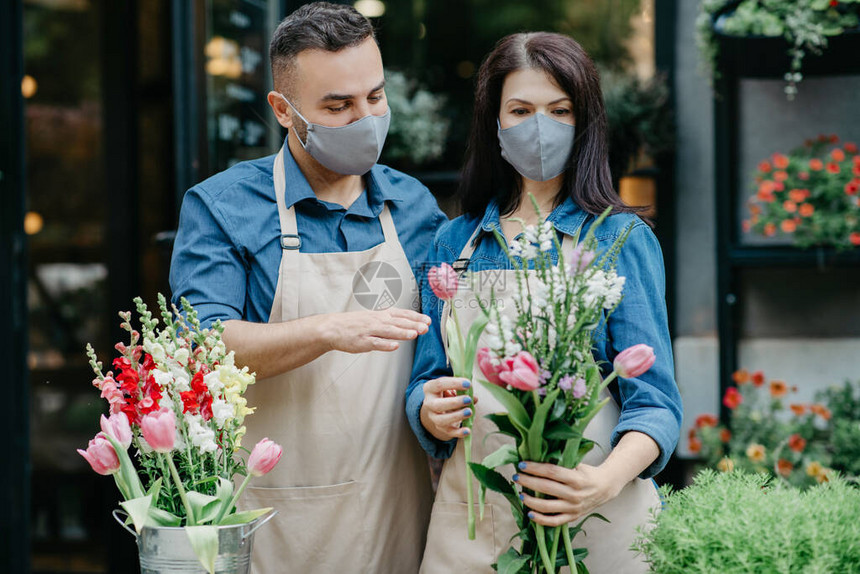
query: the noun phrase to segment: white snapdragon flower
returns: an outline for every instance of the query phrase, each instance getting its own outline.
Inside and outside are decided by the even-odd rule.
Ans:
[[[215,371],[211,372],[204,376],[203,380],[210,392],[213,396],[220,394],[224,387],[224,384],[221,379],[221,373],[220,369]]]
[[[197,448],[202,452],[216,452],[217,448],[215,441],[214,431],[205,424],[201,415],[186,415],[185,419],[187,426],[189,439],[192,445]]]
[[[214,399],[212,405],[213,417],[215,420],[218,427],[223,428],[226,422],[234,417],[235,413],[235,409],[234,406],[221,399]]]
[[[522,347],[513,339],[508,339],[504,346],[504,356],[511,357],[516,355],[522,351]]]
[[[170,374],[173,379],[173,387],[177,393],[182,392],[190,391],[190,378],[188,373],[185,368],[183,368],[177,365],[169,365],[169,370]]]
[[[539,237],[539,231],[536,225],[530,225],[524,227],[523,234],[525,241],[529,244],[534,244],[540,242]]]
[[[152,369],[151,374],[158,385],[164,388],[169,387],[173,385],[174,378],[171,372],[160,369],[162,368]]]
[[[604,309],[611,309],[615,307],[621,299],[625,277],[617,275],[614,270],[606,274],[605,278],[606,282],[605,291],[606,289],[605,297],[603,305]]]
[[[190,357],[190,353],[187,347],[182,347],[177,349],[173,355],[176,362],[183,366],[187,365]]]
[[[545,221],[541,224],[538,236],[538,241],[541,251],[548,252],[552,250],[553,244],[554,229],[552,223],[548,221]]]
[[[512,241],[509,246],[509,252],[511,256],[518,257],[522,257],[522,248],[521,244],[517,241]]]
[[[148,338],[144,338],[143,345],[144,350],[151,355],[154,361],[158,363],[163,363],[166,358],[166,352],[163,346],[159,343]]]
[[[540,311],[545,311],[549,303],[549,286],[536,277],[531,287],[532,299],[533,305]]]

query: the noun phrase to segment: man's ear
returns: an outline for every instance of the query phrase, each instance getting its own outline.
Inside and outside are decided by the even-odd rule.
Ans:
[[[285,100],[278,92],[270,91],[267,96],[267,100],[274,113],[279,124],[283,127],[289,129],[293,127],[292,116],[290,113],[289,107]]]

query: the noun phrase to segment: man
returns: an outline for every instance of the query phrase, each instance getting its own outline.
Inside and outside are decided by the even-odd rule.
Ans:
[[[269,104],[288,135],[279,155],[237,165],[188,190],[183,203],[170,276],[174,299],[186,296],[205,322],[224,321],[224,342],[259,378],[245,395],[256,412],[247,419],[247,445],[265,436],[283,445],[284,458],[273,472],[254,481],[241,502],[244,508],[273,507],[280,513],[256,534],[253,572],[336,572],[405,573],[418,571],[432,496],[426,460],[408,427],[403,401],[412,363],[415,337],[427,331],[429,319],[415,311],[417,287],[414,274],[444,217],[430,193],[415,180],[376,163],[387,131],[389,118],[381,56],[370,23],[351,7],[320,2],[302,7],[280,23],[270,44],[274,90],[267,95]]]

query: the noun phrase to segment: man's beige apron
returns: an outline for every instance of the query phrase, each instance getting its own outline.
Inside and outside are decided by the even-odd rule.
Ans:
[[[432,512],[426,547],[421,567],[422,574],[475,573],[492,573],[491,564],[513,544],[519,547],[518,532],[508,501],[497,493],[488,490],[483,520],[477,523],[476,540],[467,539],[467,515],[464,446],[459,440],[453,455],[444,464]],[[609,524],[593,518],[585,523],[584,531],[573,540],[573,547],[588,547],[589,553],[585,562],[592,574],[630,574],[647,572],[647,565],[628,548],[637,536],[636,527],[647,524],[652,508],[659,508],[659,497],[652,481],[636,478],[625,487],[618,497],[595,510],[610,520]],[[511,298],[516,290],[515,272],[508,270],[476,271],[474,291],[462,283],[454,301],[462,328],[465,332],[481,311],[474,301],[476,294],[488,303],[492,289],[504,312],[512,314],[515,308]],[[505,410],[484,388],[482,384],[475,382],[473,391],[478,398],[473,430],[472,459],[477,463],[506,443],[514,443],[513,438],[498,433],[495,424],[481,415]],[[586,428],[585,436],[598,443],[582,462],[598,466],[609,454],[611,433],[618,421],[620,412],[615,401],[609,401]],[[475,232],[459,256],[459,260],[469,260],[474,250]],[[569,260],[574,241],[565,235],[563,249]],[[509,480],[514,472],[512,464],[498,469]],[[446,333],[444,324],[450,312],[447,302],[442,315],[441,333]],[[476,363],[472,381],[484,379]],[[483,336],[478,348],[486,345]]]
[[[354,354],[332,351],[301,367],[250,386],[245,397],[256,412],[246,419],[247,434],[242,443],[250,447],[265,436],[284,447],[282,458],[272,472],[251,482],[241,503],[243,509],[273,506],[279,514],[255,534],[252,571],[256,574],[309,573],[344,573],[403,574],[418,571],[433,496],[427,461],[405,417],[405,389],[410,377],[415,341],[403,341],[397,351]],[[277,286],[269,322],[282,322],[317,314],[368,310],[369,284],[388,287],[377,303],[378,308],[412,308],[417,302],[416,283],[398,238],[387,204],[379,216],[385,239],[383,243],[366,251],[333,253],[300,253],[294,208],[285,208],[283,150],[275,157],[274,176],[283,246]]]

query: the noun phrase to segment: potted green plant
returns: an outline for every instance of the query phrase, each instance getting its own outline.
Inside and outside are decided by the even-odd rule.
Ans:
[[[788,99],[793,99],[805,70],[827,73],[860,66],[860,0],[702,0],[697,25],[697,42],[703,59],[714,78],[718,78],[722,69],[743,76],[784,76],[786,80],[785,92]]]
[[[854,484],[838,477],[829,482],[802,491],[775,481],[768,475],[737,472],[721,473],[708,469],[696,476],[692,485],[679,490],[663,489],[664,503],[651,528],[644,529],[635,547],[644,554],[652,572],[658,574],[720,573],[727,574],[814,572],[856,572],[860,558],[857,551],[860,546],[860,492]]]

